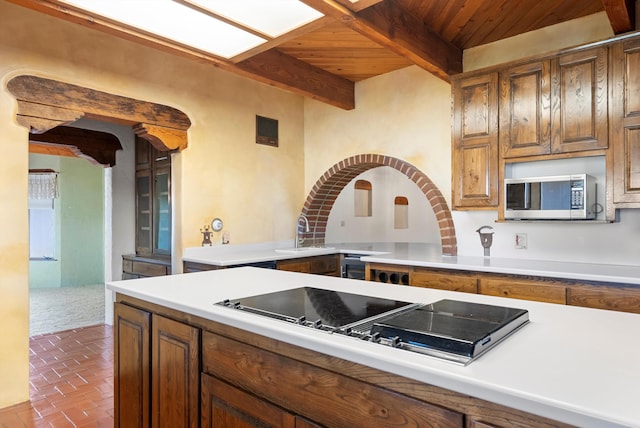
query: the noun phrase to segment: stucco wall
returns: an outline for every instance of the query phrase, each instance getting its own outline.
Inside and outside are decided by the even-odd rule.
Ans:
[[[174,179],[177,229],[183,231],[175,245],[179,247],[199,245],[202,238],[198,230],[215,216],[222,217],[234,243],[292,239],[294,219],[304,200],[303,166],[303,101],[301,97],[218,70],[214,67],[178,58],[4,2],[0,2],[0,82],[0,143],[5,149],[0,164],[0,192],[3,202],[0,248],[3,255],[0,259],[0,311],[11,329],[6,330],[0,352],[0,407],[28,399],[28,258],[27,175],[28,165],[27,130],[15,123],[16,102],[6,89],[6,82],[16,75],[33,74],[133,98],[167,105],[180,109],[190,117],[189,148],[177,156]],[[280,148],[255,145],[254,127],[256,114],[278,119],[280,127]]]
[[[348,157],[363,153],[387,154],[409,162],[426,173],[450,202],[451,183],[450,176],[450,140],[451,136],[450,85],[415,66],[356,83],[356,110],[346,111],[309,99],[305,100],[305,185],[308,190],[323,173],[334,164]]]

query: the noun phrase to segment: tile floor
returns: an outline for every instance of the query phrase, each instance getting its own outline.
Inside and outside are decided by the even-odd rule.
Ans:
[[[96,326],[81,328],[50,334],[35,336],[30,338],[30,401],[0,410],[0,427],[5,428],[62,428],[70,427],[83,428],[87,427],[114,428],[113,380],[113,346],[112,327],[102,324]]]

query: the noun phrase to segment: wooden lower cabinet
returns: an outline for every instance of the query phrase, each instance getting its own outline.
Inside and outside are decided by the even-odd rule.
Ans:
[[[362,428],[381,426],[417,426],[462,427],[465,415],[353,379],[303,362],[270,352],[208,332],[203,332],[203,371],[236,385],[247,393],[259,396],[275,405],[285,407],[294,414],[300,415],[324,426]]]
[[[235,387],[215,377],[202,373],[202,417],[201,424],[202,428],[224,427],[229,428],[276,427],[289,428],[295,428],[299,426],[295,415],[256,396]]]
[[[611,287],[604,289],[602,287],[586,286],[578,288],[569,288],[567,291],[567,304],[569,305],[611,310],[635,313],[640,314],[640,290],[627,288],[615,288]]]
[[[493,427],[524,427],[555,428],[567,426],[561,423],[445,389],[279,341],[161,306],[118,294],[115,306],[115,372],[115,427],[213,427],[236,428],[260,427],[307,428],[332,427],[366,428],[388,426],[450,427],[482,428]]]
[[[403,275],[408,275],[408,281],[404,285],[463,292],[559,304],[635,313],[640,313],[640,287],[625,286],[624,284],[610,283],[584,282],[566,279],[559,279],[517,275],[499,274],[471,271],[458,271],[454,269],[435,269],[420,267],[372,263],[366,263],[367,280],[379,282],[391,282],[379,280],[381,275],[388,279],[392,272]]]
[[[183,273],[188,273],[205,271],[223,269],[225,268],[209,264],[193,262],[185,261],[183,263]]]
[[[122,255],[122,279],[134,279],[147,277],[171,275],[171,257],[167,256],[150,256]]]
[[[152,349],[151,354],[152,368],[151,413],[152,428],[171,427],[197,428],[200,424],[199,368],[200,364],[200,331],[195,327],[157,315],[152,315]]]
[[[150,428],[150,394],[151,390],[150,349],[150,330],[151,316],[149,312],[118,303],[114,304],[114,395],[115,427],[129,427]]]
[[[136,427],[199,427],[199,405],[200,330],[196,328],[168,318],[116,302],[114,308],[114,362],[115,426],[123,428]]]
[[[439,289],[443,290],[464,292],[478,294],[478,280],[475,275],[466,273],[457,273],[448,271],[423,269],[424,268],[414,268],[410,274],[409,285],[421,287]]]
[[[276,265],[278,270],[282,270],[305,273],[316,274],[331,276],[341,276],[340,261],[340,254],[331,254],[333,255],[328,255],[308,257],[283,260],[279,260]]]
[[[520,280],[508,277],[483,277],[479,279],[479,294],[528,300],[561,304],[566,304],[566,287],[561,285],[547,283],[542,281],[528,280],[524,279]]]

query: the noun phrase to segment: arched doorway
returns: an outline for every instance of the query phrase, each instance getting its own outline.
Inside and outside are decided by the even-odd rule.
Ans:
[[[52,152],[46,154],[67,155],[89,158],[96,163],[106,166],[113,166],[115,153],[119,146],[112,145],[108,148],[108,139],[95,137],[98,133],[65,126],[84,118],[130,127],[137,136],[148,141],[156,150],[164,152],[179,152],[188,146],[187,133],[191,123],[186,114],[172,107],[107,93],[84,87],[31,75],[21,75],[11,78],[7,83],[7,89],[15,97],[17,104],[16,122],[29,130],[31,144],[45,143]],[[111,216],[105,217],[105,246],[111,245]],[[105,171],[105,189],[111,192],[111,168]],[[112,265],[111,255],[108,251],[105,255],[105,273],[110,272],[106,267]],[[91,134],[91,146],[86,144],[86,132]],[[112,280],[111,275],[105,274],[105,281]],[[105,212],[111,212],[110,205],[106,205]],[[108,320],[113,309],[106,311]]]
[[[347,158],[337,163],[327,170],[315,184],[307,197],[301,213],[306,216],[312,227],[312,232],[306,234],[305,238],[316,243],[324,243],[325,239],[327,221],[334,203],[343,188],[357,176],[364,172],[376,167],[387,166],[400,171],[418,186],[429,202],[436,216],[440,233],[443,255],[457,255],[457,244],[454,225],[450,211],[443,195],[428,176],[412,165],[400,159],[388,156],[376,154],[362,154]]]

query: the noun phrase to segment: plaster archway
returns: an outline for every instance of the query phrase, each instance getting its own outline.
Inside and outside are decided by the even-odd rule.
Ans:
[[[443,195],[428,176],[412,165],[400,159],[388,156],[375,154],[362,154],[347,158],[337,163],[330,168],[320,177],[311,190],[305,202],[301,213],[307,217],[311,227],[311,232],[301,234],[306,239],[315,243],[324,243],[328,218],[335,201],[345,186],[361,173],[380,166],[388,166],[401,172],[418,186],[429,202],[436,216],[441,237],[442,253],[446,255],[457,255],[457,244],[454,225],[450,211]]]

